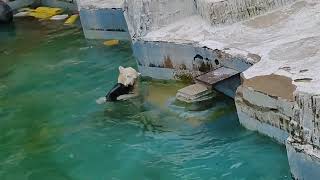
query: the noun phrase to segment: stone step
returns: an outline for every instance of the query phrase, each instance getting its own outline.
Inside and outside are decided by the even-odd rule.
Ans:
[[[207,73],[203,75],[199,76],[195,79],[195,82],[198,84],[203,84],[209,87],[210,88],[215,84],[226,79],[230,78],[230,77],[240,73],[240,72],[237,71],[233,69],[225,67],[221,67],[217,69],[216,69],[213,71]]]
[[[214,92],[206,86],[201,84],[194,84],[189,86],[188,86],[179,90],[176,96],[177,99],[181,101],[189,103],[203,101],[211,98],[214,96]]]

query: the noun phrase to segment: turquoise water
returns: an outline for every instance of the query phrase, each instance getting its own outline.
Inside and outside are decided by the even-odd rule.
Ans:
[[[0,180],[40,180],[44,179],[57,180],[151,180],[194,179],[198,180],[219,179],[291,179],[284,147],[261,135],[244,129],[239,125],[232,100],[220,94],[209,111],[191,112],[179,104],[174,103],[174,92],[184,85],[171,82],[142,81],[140,85],[145,93],[139,98],[126,102],[98,105],[94,102],[115,84],[119,65],[136,67],[128,42],[116,47],[107,47],[98,41],[90,42],[85,40],[80,29],[64,27],[59,23],[51,24],[35,21],[27,20],[16,22],[16,28],[2,29],[0,36]]]

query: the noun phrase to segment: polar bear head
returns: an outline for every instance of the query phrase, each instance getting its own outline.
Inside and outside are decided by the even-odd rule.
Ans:
[[[136,71],[136,70],[131,67],[125,68],[121,66],[119,68],[119,74],[120,72],[118,79],[118,83],[125,85],[125,86],[134,85],[134,84],[139,76],[140,76],[140,73]]]

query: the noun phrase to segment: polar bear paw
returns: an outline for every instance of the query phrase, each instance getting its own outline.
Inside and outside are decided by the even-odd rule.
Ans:
[[[96,100],[97,105],[98,104],[102,104],[106,103],[106,98],[104,97],[100,97],[100,98]]]

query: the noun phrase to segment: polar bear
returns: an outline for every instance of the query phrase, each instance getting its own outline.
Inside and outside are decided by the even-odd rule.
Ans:
[[[104,102],[111,101],[124,100],[137,96],[137,90],[136,92],[137,87],[137,83],[136,83],[138,78],[141,74],[131,67],[123,68],[125,67],[120,66],[119,69],[118,83],[107,93],[105,97],[103,97],[99,98],[96,102],[99,104],[106,103]]]
[[[135,69],[131,67],[125,68],[121,66],[119,68],[119,74],[120,72],[118,79],[118,83],[122,84],[127,87],[128,86],[134,86],[135,83],[137,79],[141,74],[135,70]]]

